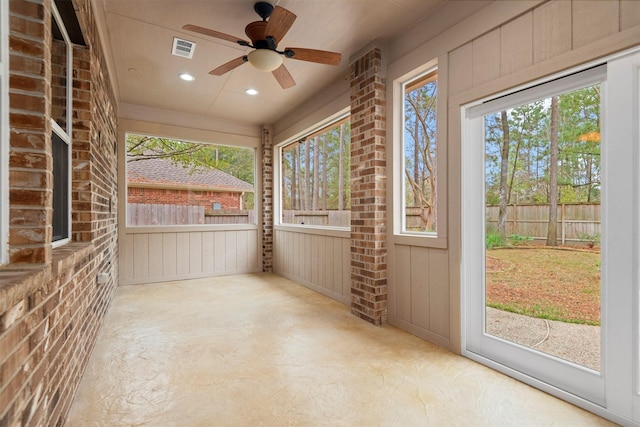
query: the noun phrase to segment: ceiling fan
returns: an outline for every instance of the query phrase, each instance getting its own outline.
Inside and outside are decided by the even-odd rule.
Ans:
[[[242,46],[246,46],[255,49],[248,54],[232,60],[210,71],[209,74],[220,76],[236,68],[244,63],[249,62],[261,71],[271,72],[283,89],[295,86],[295,81],[283,63],[284,57],[293,59],[331,65],[339,65],[341,58],[341,54],[322,50],[288,47],[283,50],[277,50],[277,45],[289,30],[296,19],[296,15],[282,7],[274,6],[267,2],[257,2],[254,6],[255,11],[263,20],[249,23],[245,28],[245,32],[251,42],[221,32],[191,24],[183,25],[183,29],[205,35],[237,43]]]

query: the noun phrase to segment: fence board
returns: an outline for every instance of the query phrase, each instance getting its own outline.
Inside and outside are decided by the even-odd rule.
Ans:
[[[600,234],[600,204],[562,204],[558,206],[558,226],[557,234],[562,244],[570,242],[582,241],[587,236],[592,237]],[[536,239],[546,239],[548,228],[549,205],[508,205],[506,235],[514,234],[532,237]],[[499,206],[486,206],[486,218],[487,230],[497,230]]]
[[[253,210],[228,210],[206,211],[203,206],[164,204],[145,204],[129,203],[127,206],[127,222],[129,226],[170,225],[216,224],[255,224],[255,215]]]

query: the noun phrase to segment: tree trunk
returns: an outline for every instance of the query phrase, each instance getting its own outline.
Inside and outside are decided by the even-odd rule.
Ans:
[[[587,164],[586,168],[587,176],[587,202],[590,203],[591,201],[592,185],[593,187],[592,176],[593,159],[592,155],[587,155]]]
[[[414,154],[413,165],[414,169],[413,173],[414,181],[420,185],[420,189],[424,195],[424,183],[420,174],[420,146],[419,141],[421,141],[419,136],[420,132],[420,121],[416,118],[415,122],[414,135]],[[421,102],[421,91],[418,90],[416,94],[416,100],[415,105],[416,109],[415,113],[419,117],[421,112],[419,110]],[[414,206],[418,206],[417,201],[418,200],[414,200]],[[425,137],[426,140],[426,134]]]
[[[557,96],[551,97],[550,150],[549,179],[549,216],[547,240],[547,246],[557,246],[557,216],[558,194],[557,176],[558,170],[558,121],[559,117],[558,100]]]
[[[298,155],[299,147],[297,144],[293,151],[292,156],[292,168],[291,191],[291,209],[296,211],[299,207],[298,202],[298,193],[297,189],[298,183]]]
[[[338,191],[338,210],[340,211],[344,210],[344,147],[344,124],[340,125],[339,146],[339,152]]]
[[[323,138],[321,149],[322,157],[322,196],[321,194],[322,200],[322,210],[327,211],[327,138]]]
[[[498,226],[498,232],[504,242],[506,239],[506,229],[507,207],[508,198],[507,183],[510,142],[510,136],[507,112],[502,110],[501,115],[501,125],[503,133],[503,141],[501,149],[500,179],[499,186],[499,203]]]
[[[322,140],[322,135],[320,135],[314,139],[313,150],[313,190],[312,209],[317,211],[318,207],[318,202],[320,190],[319,173],[319,167],[320,163],[319,155],[320,151],[319,146]]]
[[[310,174],[310,145],[309,140],[305,140],[304,146],[305,150],[305,160],[304,165],[305,163],[304,176],[304,205],[303,209],[308,211],[310,204],[310,199],[309,201],[311,191]]]

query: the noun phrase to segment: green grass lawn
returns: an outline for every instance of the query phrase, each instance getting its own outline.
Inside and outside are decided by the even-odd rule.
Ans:
[[[499,309],[535,317],[566,322],[596,325],[600,325],[600,253],[597,251],[523,247],[498,249],[488,249],[486,263],[487,305]]]

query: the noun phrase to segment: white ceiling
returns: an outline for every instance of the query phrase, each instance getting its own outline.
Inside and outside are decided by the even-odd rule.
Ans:
[[[279,0],[272,2],[297,14],[297,20],[278,46],[279,50],[288,46],[327,50],[342,53],[342,62],[338,67],[285,59],[285,64],[298,85],[289,89],[282,89],[271,74],[258,71],[247,63],[220,77],[209,75],[209,71],[230,60],[246,54],[252,49],[182,30],[182,26],[189,23],[209,28],[245,39],[244,29],[247,24],[261,19],[253,10],[254,0],[100,0],[98,17],[99,24],[106,32],[106,42],[111,70],[115,77],[119,102],[232,121],[254,126],[272,123],[337,79],[348,77],[350,56],[374,40],[388,40],[409,28],[442,5],[447,0]],[[176,36],[196,43],[193,60],[171,55],[172,41]],[[190,72],[197,80],[185,83],[177,77],[180,72]],[[261,93],[252,97],[243,92],[251,86]]]

